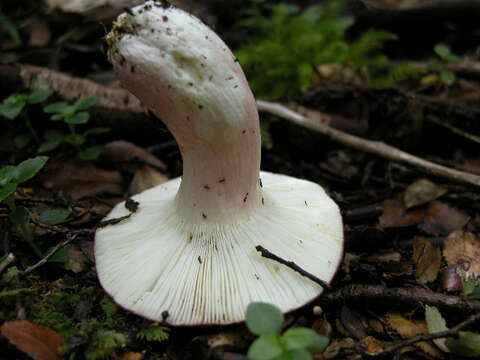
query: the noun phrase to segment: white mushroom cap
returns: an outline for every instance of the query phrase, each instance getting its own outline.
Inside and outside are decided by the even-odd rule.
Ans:
[[[133,9],[134,15],[122,14],[107,39],[110,46],[109,56],[123,84],[138,97],[160,118],[165,122],[178,141],[184,162],[183,176],[143,192],[133,198],[140,206],[126,221],[97,230],[95,245],[96,267],[101,284],[119,305],[149,319],[162,321],[168,312],[167,322],[173,325],[225,324],[243,321],[247,305],[253,301],[270,302],[286,312],[299,307],[312,300],[322,292],[322,287],[284,265],[262,257],[254,248],[259,245],[328,283],[334,276],[343,253],[343,227],[338,207],[316,183],[260,171],[260,142],[258,116],[254,99],[239,65],[222,40],[196,18],[178,9],[149,1]],[[129,213],[123,203],[115,206],[108,219],[118,218]]]

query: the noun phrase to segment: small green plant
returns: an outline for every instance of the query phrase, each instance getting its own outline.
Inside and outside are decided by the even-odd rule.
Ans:
[[[69,144],[73,146],[77,149],[80,158],[84,160],[92,160],[97,158],[101,152],[101,147],[97,145],[82,148],[86,141],[88,136],[103,134],[111,129],[104,127],[97,127],[88,129],[82,133],[77,132],[76,125],[86,124],[90,118],[90,114],[86,111],[99,100],[99,96],[93,96],[77,100],[73,105],[66,102],[56,102],[45,106],[43,109],[45,113],[51,114],[51,120],[56,121],[62,121],[68,125],[69,133],[65,133],[62,129],[50,129],[44,133],[45,141],[40,146],[38,150],[41,153],[50,151],[55,149],[63,143]]]
[[[254,334],[259,336],[251,345],[248,351],[247,357],[251,360],[292,360],[296,359],[305,360],[313,359],[311,353],[317,351],[322,351],[328,344],[329,340],[325,337],[308,328],[290,328],[281,335],[281,330],[284,319],[283,315],[278,308],[268,303],[255,302],[248,305],[246,316],[246,324],[248,329]]]
[[[148,326],[140,330],[137,335],[137,338],[150,342],[154,341],[159,342],[167,340],[169,337],[169,330],[167,327],[161,326],[157,323],[153,323]]]
[[[33,240],[33,235],[28,225],[30,221],[30,211],[26,208],[22,206],[16,206],[14,198],[15,191],[20,184],[25,182],[30,179],[38,173],[48,160],[48,156],[39,156],[34,158],[26,160],[15,166],[11,165],[0,168],[0,202],[6,204],[11,210],[9,217],[13,225],[17,227],[24,241],[26,241],[37,255],[41,258],[42,254],[40,250]]]
[[[52,93],[48,88],[38,88],[29,93],[13,94],[4,99],[0,106],[0,115],[10,120],[13,120],[22,115],[24,119],[25,131],[19,131],[19,134],[14,137],[15,144],[18,148],[22,148],[29,144],[33,139],[37,144],[41,143],[39,137],[32,124],[29,116],[25,109],[28,105],[38,104],[47,100]]]
[[[353,23],[353,17],[342,15],[343,1],[337,0],[321,5],[311,6],[301,11],[299,7],[283,3],[271,5],[263,1],[256,1],[254,6],[248,10],[246,19],[239,24],[254,35],[252,39],[246,42],[247,44],[236,51],[236,55],[246,71],[255,94],[264,98],[276,98],[297,95],[311,86],[312,78],[318,66],[326,64],[338,64],[355,72],[368,83],[379,85],[390,85],[400,78],[404,78],[414,71],[414,67],[399,65],[391,66],[387,57],[379,52],[385,42],[397,39],[394,34],[384,31],[372,29],[361,35],[352,42],[347,41],[346,31]]]
[[[434,46],[434,51],[437,57],[428,63],[429,67],[435,72],[435,76],[437,76],[441,83],[446,86],[450,86],[454,84],[456,80],[455,73],[451,70],[448,69],[447,65],[453,62],[457,62],[462,59],[458,56],[453,54],[451,50],[446,44],[441,43]]]
[[[451,337],[434,339],[433,342],[443,351],[455,355],[478,359],[480,356],[480,333],[477,333],[469,331],[458,331],[457,337]],[[427,326],[429,333],[443,332],[449,330],[445,320],[438,309],[436,307],[427,305],[425,311],[425,315]]]

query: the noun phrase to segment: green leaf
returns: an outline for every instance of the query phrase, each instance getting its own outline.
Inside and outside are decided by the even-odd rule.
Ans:
[[[30,133],[21,133],[23,134],[16,135],[14,138],[14,142],[16,146],[16,147],[20,149],[25,147],[33,138],[32,134]]]
[[[111,129],[107,127],[94,127],[96,128],[92,128],[85,131],[83,135],[86,136],[93,135],[97,135],[109,132]]]
[[[17,206],[9,215],[10,220],[16,225],[21,226],[27,225],[30,220],[30,213],[28,209],[22,206]]]
[[[450,352],[461,356],[470,357],[474,357],[478,359],[480,356],[480,334],[466,331],[460,331],[458,339],[452,338],[447,338],[445,342],[446,346],[450,349]]]
[[[288,350],[305,349],[307,348],[311,350],[317,351],[321,351],[327,346],[329,342],[328,338],[320,335],[311,329],[305,328],[291,328],[285,332],[282,336],[283,342]]]
[[[70,144],[75,146],[79,146],[83,144],[85,142],[85,138],[83,135],[77,134],[70,134],[65,136],[64,141]]]
[[[28,95],[28,100],[27,98],[28,103],[33,104],[35,104],[43,102],[48,99],[48,98],[52,93],[51,89],[45,88],[39,88],[34,90],[33,91],[33,92]]]
[[[283,315],[277,307],[267,303],[257,302],[253,302],[248,305],[246,313],[246,324],[248,329],[255,335],[262,335],[277,334],[280,332],[284,319]]]
[[[55,225],[65,220],[70,215],[70,211],[69,211],[65,209],[54,209],[50,210],[47,210],[41,213],[39,218],[39,222],[49,225]]]
[[[425,315],[427,326],[429,333],[432,333],[445,331],[449,330],[444,319],[439,311],[436,307],[432,306],[426,305],[425,310]],[[440,339],[433,339],[434,343],[444,352],[449,352],[448,348],[445,344],[446,338],[442,338]]]
[[[435,53],[441,58],[445,60],[445,58],[446,60],[451,53],[451,52],[450,48],[447,45],[443,44],[436,44],[434,48]]]
[[[13,171],[13,179],[19,184],[28,180],[34,176],[45,164],[49,158],[46,156],[37,156],[37,157],[30,159],[25,160],[15,167]]]
[[[14,178],[14,174],[15,166],[8,165],[10,166],[7,166],[0,168],[0,186],[4,186]]]
[[[440,71],[439,75],[442,82],[443,83],[448,86],[452,85],[455,82],[456,78],[455,74],[453,71],[447,70],[444,70]]]
[[[65,132],[59,129],[48,129],[44,134],[44,138],[47,140],[63,140],[64,136],[65,136]]]
[[[22,111],[26,104],[26,100],[27,96],[22,94],[16,94],[8,97],[0,104],[0,115],[1,115],[11,120],[16,118]]]
[[[304,349],[298,349],[296,350],[292,350],[284,353],[279,357],[275,358],[275,360],[312,360],[312,356],[310,352],[308,350]]]
[[[101,146],[95,145],[93,146],[91,146],[81,151],[80,151],[79,155],[80,159],[85,160],[94,160],[98,158],[101,152],[102,148]]]
[[[49,104],[43,107],[43,111],[46,113],[63,113],[68,110],[71,106],[66,102],[54,102],[56,103]]]
[[[37,150],[39,153],[43,153],[56,149],[62,142],[62,140],[47,140],[41,144]]]
[[[0,188],[0,202],[4,201],[6,199],[15,192],[17,185],[16,183],[7,183],[7,184]]]
[[[61,263],[65,263],[69,260],[69,256],[67,250],[64,248],[62,248],[56,252],[48,261],[51,262]],[[54,248],[52,247],[49,249],[48,249],[46,253],[48,254]]]
[[[101,97],[97,95],[95,96],[93,96],[80,99],[76,101],[74,105],[77,110],[84,110],[89,108],[95,104]]]
[[[90,114],[87,112],[80,112],[69,116],[65,117],[64,122],[68,124],[83,124],[87,123],[90,117]]]
[[[278,335],[263,335],[254,341],[251,345],[248,351],[247,356],[250,360],[272,360],[281,355],[284,351],[281,345]]]

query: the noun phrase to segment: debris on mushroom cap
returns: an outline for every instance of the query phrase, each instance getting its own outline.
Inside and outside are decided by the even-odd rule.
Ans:
[[[337,206],[316,183],[260,171],[260,130],[255,102],[239,64],[222,40],[209,28],[197,19],[181,10],[151,0],[119,17],[107,39],[110,58],[123,84],[169,127],[179,144],[184,163],[184,175],[132,197],[139,205],[137,211],[120,223],[99,229],[96,234],[95,249],[97,272],[102,285],[118,304],[147,318],[176,325],[223,324],[243,321],[246,307],[251,301],[265,301],[276,305],[284,312],[300,307],[318,296],[322,290],[320,286],[284,265],[262,257],[255,249],[259,245],[328,283],[333,278],[342,256],[343,246],[342,220]],[[107,219],[121,218],[129,213],[124,204],[118,204]]]

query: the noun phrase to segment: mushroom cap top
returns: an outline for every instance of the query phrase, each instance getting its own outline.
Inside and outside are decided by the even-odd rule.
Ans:
[[[263,183],[261,204],[248,218],[234,224],[192,224],[178,214],[175,198],[181,180],[178,178],[157,186],[133,197],[140,204],[138,210],[126,220],[118,224],[99,229],[96,234],[95,243],[96,267],[101,284],[119,305],[151,320],[164,321],[173,325],[192,325],[225,324],[243,321],[247,305],[253,301],[270,302],[286,312],[302,306],[320,295],[322,288],[317,284],[275,261],[263,258],[254,248],[260,245],[286,260],[294,262],[306,271],[329,283],[337,269],[343,254],[343,227],[338,207],[317,184],[283,175],[261,172],[261,178]],[[123,203],[116,206],[107,218],[116,218],[126,215],[128,211]]]

